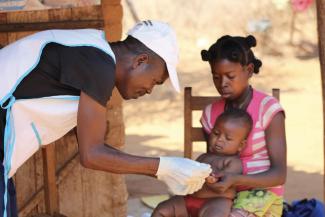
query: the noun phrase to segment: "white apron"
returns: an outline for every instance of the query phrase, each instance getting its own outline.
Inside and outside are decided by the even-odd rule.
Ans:
[[[0,106],[7,110],[5,131],[4,134],[4,155],[5,185],[7,186],[8,179],[14,175],[17,169],[37,151],[42,145],[46,145],[62,137],[76,125],[79,96],[56,96],[31,99],[24,99],[16,100],[12,95],[19,84],[38,64],[42,51],[46,44],[53,42],[68,46],[90,46],[98,48],[105,52],[115,60],[114,54],[106,40],[103,31],[92,29],[81,29],[79,30],[50,30],[39,32],[21,39],[7,46],[0,50]],[[7,203],[7,190],[4,195],[5,207]],[[6,209],[3,215],[6,216]]]

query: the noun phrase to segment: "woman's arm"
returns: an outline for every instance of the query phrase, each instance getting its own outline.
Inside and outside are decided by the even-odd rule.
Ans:
[[[116,173],[134,173],[154,176],[157,171],[159,163],[159,158],[140,157],[127,154],[120,151],[104,143],[104,140],[106,132],[106,108],[94,100],[89,96],[83,92],[81,92],[77,120],[77,127],[80,158],[81,164],[85,167],[92,169],[106,171]]]
[[[250,175],[226,175],[223,181],[216,184],[221,191],[225,191],[227,189],[231,186],[236,185],[242,185],[250,187],[258,187],[262,188],[266,187],[270,187],[284,184],[286,179],[286,169],[287,165],[286,156],[286,144],[284,116],[283,112],[280,112],[275,115],[267,129],[265,134],[266,142],[267,147],[271,165],[269,170],[261,173]]]

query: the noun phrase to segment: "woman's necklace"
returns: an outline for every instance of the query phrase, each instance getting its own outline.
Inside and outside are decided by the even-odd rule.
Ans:
[[[252,98],[253,92],[252,88],[253,87],[249,86],[238,100],[234,101],[226,101],[225,108],[225,110],[229,110],[234,108],[246,110]]]

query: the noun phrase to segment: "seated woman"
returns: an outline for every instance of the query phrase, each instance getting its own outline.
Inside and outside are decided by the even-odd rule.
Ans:
[[[224,193],[235,186],[238,192],[230,216],[249,216],[280,217],[282,213],[283,187],[286,177],[286,141],[285,136],[284,111],[279,103],[275,98],[254,89],[249,85],[249,81],[253,74],[257,74],[262,64],[260,60],[256,59],[251,47],[257,46],[254,36],[242,37],[223,36],[207,50],[201,52],[202,59],[209,62],[215,86],[222,99],[209,105],[204,109],[201,122],[207,135],[212,134],[217,117],[224,112],[234,108],[246,110],[252,118],[253,122],[253,127],[247,139],[247,144],[241,151],[239,156],[242,163],[242,174],[228,173],[224,173],[218,182],[206,185],[218,192]],[[229,205],[227,204],[217,212],[213,209],[202,212],[198,214],[205,217],[216,216],[229,216]]]

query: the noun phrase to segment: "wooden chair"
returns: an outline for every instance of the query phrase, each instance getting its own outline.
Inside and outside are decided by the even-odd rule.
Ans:
[[[221,97],[219,96],[193,96],[192,93],[192,88],[190,87],[185,87],[184,100],[184,157],[192,159],[193,149],[193,142],[199,142],[206,141],[205,136],[203,132],[203,128],[201,127],[193,127],[193,124],[192,111],[201,111],[209,104],[215,101]],[[279,100],[280,94],[280,90],[278,89],[272,89],[272,94],[275,98]]]

